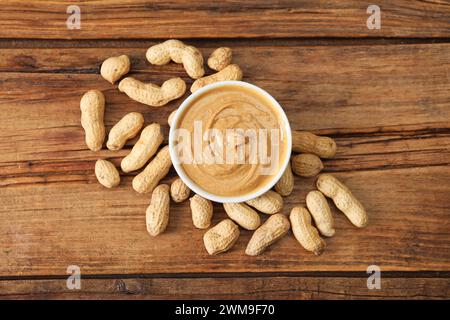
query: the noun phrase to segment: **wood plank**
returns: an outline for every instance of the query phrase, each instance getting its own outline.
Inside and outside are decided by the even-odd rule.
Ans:
[[[193,228],[187,202],[171,206],[171,222],[166,232],[155,238],[150,237],[145,230],[145,210],[149,202],[149,196],[136,194],[131,188],[131,177],[126,177],[118,189],[106,190],[96,182],[92,173],[86,178],[73,176],[73,182],[58,183],[58,174],[44,183],[17,185],[0,188],[0,239],[3,245],[0,254],[0,276],[49,275],[62,275],[69,265],[79,265],[83,274],[121,274],[215,272],[253,272],[356,271],[363,272],[370,264],[377,264],[385,271],[450,271],[450,200],[450,170],[448,166],[375,171],[355,171],[336,174],[348,184],[367,209],[370,217],[370,227],[359,230],[352,226],[345,217],[334,209],[336,222],[336,236],[326,241],[328,246],[324,254],[318,257],[304,251],[290,234],[282,239],[264,254],[257,257],[245,256],[244,249],[252,233],[243,230],[237,243],[230,252],[217,256],[207,256],[202,243],[203,231]],[[314,179],[296,179],[296,185],[293,195],[285,200],[284,214],[295,205],[304,204],[305,194],[313,189]],[[223,208],[216,204],[213,224],[226,217]]]
[[[251,46],[235,47],[235,61],[243,67],[246,81],[252,82],[266,89],[274,95],[284,107],[294,129],[316,130],[331,135],[354,133],[395,132],[407,130],[412,133],[423,130],[445,130],[450,128],[450,102],[448,98],[448,91],[450,68],[450,44],[421,44],[417,45],[343,46]],[[69,49],[53,48],[49,49],[4,49],[0,54],[1,110],[7,109],[11,117],[0,118],[0,125],[7,132],[8,138],[2,141],[18,140],[13,148],[16,153],[11,160],[11,150],[2,148],[6,156],[3,161],[16,161],[35,160],[37,155],[22,155],[30,142],[34,145],[33,152],[37,152],[36,148],[50,152],[59,150],[62,144],[70,144],[69,150],[83,150],[78,106],[80,97],[84,91],[94,87],[105,91],[108,103],[106,122],[111,127],[125,112],[136,111],[144,113],[146,120],[165,123],[168,115],[181,101],[175,101],[166,107],[155,110],[134,102],[96,75],[101,62],[107,56],[126,52],[131,55],[133,62],[132,74],[143,80],[159,83],[170,77],[182,76],[190,83],[181,66],[172,64],[160,67],[148,66],[144,60],[145,48],[122,49],[118,48],[86,49],[73,48]],[[31,141],[19,141],[31,135],[40,141],[38,147]],[[207,54],[213,49],[204,43],[201,48]],[[27,119],[27,121],[10,121],[16,119]]]
[[[12,280],[0,281],[0,299],[160,299],[164,300],[173,299],[257,299],[262,300],[269,299],[292,300],[328,299],[447,299],[450,294],[450,278],[381,278],[381,290],[367,290],[366,278],[326,277],[288,277],[284,277],[238,278],[139,278],[81,279],[81,290],[67,290],[65,279],[51,280]]]
[[[289,46],[289,42],[282,46],[235,46],[235,60],[245,68],[247,81],[253,82],[269,90],[284,105],[294,129],[304,129],[334,136],[340,145],[338,157],[329,163],[332,171],[382,168],[387,165],[398,167],[448,164],[449,152],[450,105],[447,88],[449,84],[450,44],[419,45],[345,46],[317,46],[311,47]],[[54,171],[68,170],[84,173],[98,156],[118,159],[129,151],[90,153],[85,146],[79,120],[79,99],[83,92],[91,88],[104,89],[108,103],[106,122],[108,129],[127,112],[138,111],[144,114],[147,122],[156,121],[164,124],[164,132],[168,132],[166,117],[181,102],[177,101],[164,108],[155,109],[133,102],[97,75],[100,63],[105,57],[125,52],[131,55],[133,62],[133,74],[140,78],[160,83],[162,79],[181,75],[188,81],[181,66],[173,64],[161,67],[148,66],[143,59],[145,48],[82,48],[51,48],[45,49],[5,49],[0,52],[1,110],[10,117],[0,117],[0,124],[4,131],[0,144],[2,155],[0,173],[9,177],[19,174],[50,174]],[[199,43],[206,55],[213,49],[209,44]],[[429,81],[424,78],[430,71],[433,76]],[[1,181],[3,185],[11,183],[10,179]],[[278,64],[270,63],[278,55]],[[383,87],[387,80],[391,86]],[[414,59],[421,54],[422,60]]]
[[[120,0],[84,1],[78,4],[81,11],[81,30],[69,30],[66,25],[66,21],[69,16],[65,11],[70,3],[63,1],[27,1],[26,6],[20,0],[3,0],[0,15],[0,38],[74,39],[140,39],[173,37],[178,38],[210,38],[299,37],[396,37],[413,38],[450,36],[450,7],[448,1],[378,0],[376,4],[381,8],[381,30],[369,30],[366,24],[369,15],[366,11],[372,3],[353,0],[323,2],[302,0],[284,0],[275,2],[262,0],[248,0],[238,4],[233,0],[213,1],[198,0],[192,1],[170,1]]]

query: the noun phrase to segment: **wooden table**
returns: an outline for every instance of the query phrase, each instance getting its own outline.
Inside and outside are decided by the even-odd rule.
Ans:
[[[283,299],[450,298],[450,1],[379,0],[375,2],[381,9],[381,30],[369,30],[366,24],[370,2],[352,0],[338,1],[283,0],[274,2],[257,0],[236,1],[84,1],[79,3],[81,11],[81,29],[66,29],[67,1],[23,1],[3,0],[0,15],[0,271],[0,298],[232,298]],[[118,152],[105,150],[95,153],[86,148],[80,121],[79,99],[87,89],[99,89],[105,93],[107,104],[105,119],[108,129],[126,113],[136,111],[144,114],[146,122],[160,122],[168,135],[167,116],[180,104],[179,100],[157,109],[134,102],[100,77],[99,66],[110,55],[128,54],[132,61],[132,75],[141,80],[158,83],[177,75],[191,83],[180,65],[152,66],[144,60],[147,47],[167,38],[179,38],[200,48],[205,57],[215,48],[228,45],[235,52],[234,61],[244,69],[244,79],[269,91],[285,108],[293,129],[328,135],[336,139],[339,151],[334,159],[325,161],[325,172],[333,173],[347,183],[365,206],[370,216],[370,226],[360,230],[354,227],[334,208],[337,233],[327,241],[327,250],[319,257],[304,251],[290,233],[259,257],[247,257],[243,251],[252,233],[243,231],[235,247],[229,253],[208,257],[202,243],[203,232],[192,227],[188,203],[172,205],[170,223],[166,233],[154,239],[147,234],[144,218],[150,195],[139,195],[131,189],[132,174],[125,174],[119,188],[108,190],[97,183],[93,168],[97,158],[110,158],[116,165],[128,153],[134,141]],[[285,200],[285,214],[295,205],[304,204],[306,193],[314,188],[314,179],[296,178],[295,192]],[[366,285],[368,265],[378,265],[381,269],[381,290],[369,290]],[[81,291],[66,288],[67,269],[71,264],[81,268]],[[225,217],[222,206],[215,205],[214,224]],[[174,176],[173,172],[163,181],[170,182]]]

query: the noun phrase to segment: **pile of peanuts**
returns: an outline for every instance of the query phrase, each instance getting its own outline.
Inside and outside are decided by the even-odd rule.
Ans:
[[[322,158],[327,159],[334,157],[336,150],[336,144],[330,137],[321,137],[308,132],[292,131],[292,151],[299,153],[293,156],[282,177],[271,191],[245,203],[230,203],[222,204],[229,219],[224,220],[207,230],[203,238],[206,251],[212,255],[228,251],[236,242],[240,234],[239,226],[245,229],[254,231],[245,251],[247,255],[253,256],[261,254],[266,248],[287,234],[290,228],[301,246],[317,255],[321,254],[325,247],[325,242],[320,235],[331,238],[335,233],[333,218],[326,197],[331,198],[338,209],[344,213],[351,223],[360,228],[367,225],[368,219],[365,209],[344,184],[330,174],[320,174],[316,182],[317,190],[309,192],[306,198],[306,208],[298,205],[292,209],[289,218],[281,213],[283,206],[283,198],[292,194],[294,187],[293,173],[302,177],[312,177],[318,175],[323,168]],[[110,130],[106,145],[109,150],[121,150],[128,140],[133,138],[141,131],[139,138],[128,155],[121,160],[121,168],[124,173],[134,172],[145,167],[142,171],[133,178],[132,187],[137,193],[151,193],[151,200],[146,212],[147,231],[152,236],[156,236],[164,232],[169,222],[170,198],[176,203],[181,203],[190,197],[191,191],[178,176],[169,186],[160,182],[168,173],[172,165],[168,145],[161,147],[163,140],[160,124],[152,123],[144,128],[144,117],[140,113],[132,112],[127,114]],[[215,50],[208,59],[207,65],[217,73],[204,77],[203,56],[199,50],[178,40],[168,40],[147,49],[146,59],[153,65],[165,65],[171,61],[182,64],[187,74],[195,80],[189,90],[193,92],[210,83],[227,80],[241,80],[243,75],[241,68],[232,62],[232,52],[230,48],[222,47]],[[159,86],[149,83],[144,83],[131,77],[126,77],[119,82],[118,89],[133,100],[154,107],[160,107],[184,95],[186,90],[186,83],[180,78],[169,79]],[[106,136],[104,123],[105,97],[100,90],[90,90],[84,94],[80,102],[81,116],[81,124],[85,131],[85,140],[88,148],[95,152],[101,150]],[[210,227],[213,214],[213,204],[207,199],[195,195],[189,199],[193,224],[197,229],[206,229]],[[107,58],[102,64],[100,72],[103,78],[113,84],[129,72],[131,64],[127,55]],[[95,173],[98,180],[104,187],[111,188],[120,185],[120,173],[113,163],[104,159],[98,159],[95,165]],[[271,216],[262,225],[258,211]],[[168,117],[169,126],[176,110]]]

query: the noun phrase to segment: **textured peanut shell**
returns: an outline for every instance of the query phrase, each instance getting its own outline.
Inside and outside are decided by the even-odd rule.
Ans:
[[[211,221],[213,214],[213,206],[210,200],[204,198],[198,195],[194,195],[190,200],[190,206],[192,214],[192,219],[195,227],[201,229],[205,229],[209,227],[211,223]]]
[[[168,224],[169,220],[169,208],[170,204],[169,189],[169,185],[163,184],[156,187],[153,191],[150,204],[146,211],[146,224],[148,233],[152,236],[156,236],[164,232]]]
[[[274,188],[277,193],[284,197],[289,196],[292,192],[294,188],[294,177],[292,172],[291,165],[289,162],[282,176],[278,182],[276,184]]]
[[[216,71],[220,71],[224,69],[226,67],[231,64],[232,58],[232,49],[227,47],[220,47],[213,51],[209,57],[207,63],[210,68]]]
[[[250,230],[254,230],[258,228],[261,223],[260,218],[257,212],[244,203],[224,203],[223,206],[228,216],[239,225],[245,229]]]
[[[180,203],[188,199],[191,191],[187,185],[183,182],[181,178],[178,177],[171,183],[170,192],[172,200],[177,203]]]
[[[288,232],[290,228],[290,224],[288,219],[285,215],[281,214],[276,214],[269,217],[270,218],[254,232],[247,246],[245,253],[250,256],[255,256],[260,254],[269,246],[284,236]]]
[[[180,78],[173,78],[164,82],[161,87],[150,83],[146,84],[132,77],[128,77],[120,81],[119,86],[119,91],[123,92],[129,96],[132,99],[136,101],[149,106],[158,107],[165,105],[169,102],[182,96],[186,91],[186,83]]]
[[[171,112],[169,116],[167,122],[168,120],[168,125],[171,126],[172,126],[172,123],[176,113],[178,109],[175,109],[175,110]]]
[[[315,176],[320,173],[324,166],[322,162],[319,157],[313,154],[302,154],[291,157],[291,164],[293,172],[298,175],[304,177],[311,177]]]
[[[318,189],[326,196],[333,199],[333,201],[337,208],[344,213],[353,225],[360,228],[367,226],[368,222],[368,216],[363,206],[352,193],[349,188],[335,177],[329,174],[321,174],[318,178],[316,184]]]
[[[201,78],[204,74],[204,70],[203,63],[204,65],[203,57],[200,51],[195,47],[186,45],[182,42],[178,40],[172,39],[153,46],[148,49],[146,53],[146,58],[151,64],[158,65],[164,65],[168,63],[172,60],[176,63],[182,63],[186,72],[191,78],[196,79]]]
[[[235,243],[239,237],[240,233],[239,228],[233,221],[229,219],[225,219],[212,228],[207,231],[204,235],[203,239],[205,247],[207,251],[210,255],[214,255],[228,251]]]
[[[146,57],[148,61],[152,64],[157,65],[164,65],[168,63],[172,60],[176,63],[182,63],[181,57],[182,51],[185,46],[183,42],[175,39],[171,39],[161,43],[160,43],[149,48],[146,53]]]
[[[328,137],[322,136],[318,136],[312,133],[304,131],[292,131],[292,150],[296,152],[303,153],[311,153],[316,155],[322,158],[332,158],[335,156],[337,147],[335,141]]]
[[[292,208],[290,216],[291,227],[294,235],[298,242],[307,250],[312,252],[317,255],[321,254],[326,246],[324,240],[320,237],[319,233],[315,227],[311,223],[311,218],[310,214],[306,208],[299,206]]]
[[[100,72],[103,78],[112,84],[113,84],[123,76],[129,72],[131,63],[129,57],[125,55],[115,57],[111,57],[105,60],[102,64]]]
[[[132,184],[134,190],[139,193],[145,193],[152,192],[155,187],[157,186],[161,179],[162,179],[166,176],[170,169],[172,164],[169,152],[169,146],[166,146],[159,151],[159,152],[152,160],[143,171],[139,174],[133,179]]]
[[[118,150],[122,149],[126,142],[128,140],[136,136],[142,127],[144,123],[144,118],[142,114],[135,112],[131,112],[124,116],[117,124],[113,126],[109,133],[107,144],[107,148],[111,150]]]
[[[270,214],[274,214],[280,212],[283,206],[283,198],[277,193],[270,190],[262,195],[254,199],[246,201],[246,203],[259,211],[263,213]]]
[[[316,226],[322,235],[329,237],[333,236],[335,233],[334,224],[334,220],[329,206],[326,199],[323,194],[319,191],[315,190],[308,193],[306,197],[306,204],[308,209],[312,216]]]
[[[192,46],[185,46],[182,52],[182,63],[185,70],[188,75],[193,79],[197,79],[202,78],[205,72],[203,65],[204,64],[203,57],[200,51],[196,48]]]
[[[114,164],[106,160],[105,160],[100,159],[96,161],[95,168],[95,172],[97,179],[99,183],[108,188],[111,188],[119,185],[120,183],[120,175],[117,169],[114,165]]]
[[[230,64],[222,70],[214,74],[198,79],[192,84],[191,89],[192,94],[199,89],[209,84],[220,81],[231,80],[242,80],[243,74],[242,70],[238,65],[234,64]]]
[[[81,122],[82,126],[85,131],[85,142],[89,149],[93,151],[99,151],[102,147],[105,137],[104,115],[105,105],[105,99],[103,93],[97,90],[88,90],[83,96],[80,101],[81,117]]]
[[[147,162],[156,152],[161,144],[163,140],[163,135],[161,131],[160,125],[157,123],[153,123],[144,128],[141,134],[139,139],[133,147],[131,151],[121,162],[121,167],[124,172],[130,172],[142,168]]]

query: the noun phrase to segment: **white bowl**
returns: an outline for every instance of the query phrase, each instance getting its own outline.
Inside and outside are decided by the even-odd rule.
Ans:
[[[170,130],[169,137],[169,150],[173,165],[178,175],[187,186],[195,193],[209,200],[220,203],[238,203],[247,201],[255,198],[267,192],[278,182],[285,170],[290,160],[292,144],[291,128],[287,117],[284,111],[278,102],[268,93],[264,90],[256,86],[246,82],[240,81],[223,81],[210,84],[196,91],[183,101],[174,116]],[[287,148],[286,156],[279,172],[263,187],[251,193],[241,196],[232,197],[226,196],[221,196],[213,194],[204,190],[200,187],[187,176],[178,160],[178,156],[174,146],[175,134],[180,117],[191,104],[191,102],[199,96],[210,90],[227,85],[241,86],[257,92],[269,100],[279,114],[285,128],[287,143]]]

